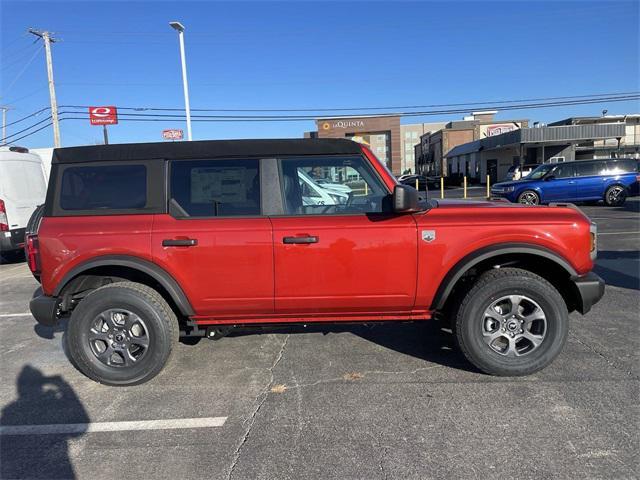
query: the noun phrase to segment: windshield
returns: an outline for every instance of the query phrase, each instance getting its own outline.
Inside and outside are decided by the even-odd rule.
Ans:
[[[535,180],[540,179],[546,175],[551,169],[555,167],[555,164],[544,164],[539,166],[533,170],[527,176],[523,177],[528,180]]]

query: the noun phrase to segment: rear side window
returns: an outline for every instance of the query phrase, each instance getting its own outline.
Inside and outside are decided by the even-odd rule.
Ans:
[[[604,166],[602,162],[587,162],[583,163],[579,162],[576,162],[575,167],[576,167],[577,175],[582,177],[587,176],[592,176],[599,175]]]
[[[606,171],[602,174],[617,174],[633,172],[637,171],[637,167],[638,163],[636,160],[628,159],[622,159],[618,160],[606,160]]]
[[[259,160],[247,159],[249,160],[213,160],[173,161],[171,165],[170,198],[179,205],[186,216],[193,217],[248,216],[257,216],[261,214],[260,201],[260,185]]]
[[[61,183],[60,200],[60,208],[67,211],[80,210],[123,210],[145,208],[147,198],[147,180],[146,167],[142,165],[111,165],[109,166],[93,166],[69,167],[64,170]]]

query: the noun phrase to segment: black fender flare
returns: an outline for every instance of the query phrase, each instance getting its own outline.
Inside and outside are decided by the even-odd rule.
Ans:
[[[554,262],[561,267],[572,277],[579,275],[568,261],[553,251],[545,247],[531,244],[521,243],[504,243],[485,247],[469,254],[460,260],[448,271],[440,285],[432,302],[431,310],[443,309],[446,301],[458,280],[471,268],[480,263],[491,258],[507,254],[529,254],[545,258]]]
[[[182,314],[186,316],[193,316],[195,313],[185,293],[175,279],[163,268],[152,262],[138,257],[125,255],[104,255],[106,256],[95,257],[78,265],[68,272],[58,284],[54,290],[53,296],[58,297],[63,290],[71,280],[80,274],[93,268],[107,266],[119,266],[131,268],[139,271],[152,277],[166,290],[173,300]]]

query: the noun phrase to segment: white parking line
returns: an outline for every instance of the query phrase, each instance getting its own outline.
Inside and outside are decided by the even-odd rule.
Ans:
[[[22,313],[4,314],[0,314],[0,318],[9,317],[16,317],[27,316],[31,316],[31,313],[29,312],[26,312]]]
[[[220,427],[224,425],[227,417],[205,417],[201,418],[190,418],[159,420],[135,421],[107,422],[90,423],[66,424],[25,425],[7,426],[0,426],[0,435],[35,435],[88,433],[103,432],[126,431],[153,430],[163,430]]]
[[[598,236],[605,235],[618,235],[631,234],[640,235],[640,231],[624,231],[620,232],[598,232]]]

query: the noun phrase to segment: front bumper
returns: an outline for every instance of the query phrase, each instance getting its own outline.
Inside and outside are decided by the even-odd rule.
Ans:
[[[31,313],[38,323],[45,326],[54,326],[58,320],[57,313],[58,307],[60,302],[58,298],[48,296],[37,293],[41,290],[38,290],[30,302],[29,306]]]
[[[576,287],[579,294],[577,309],[580,313],[585,314],[589,312],[592,306],[598,302],[603,297],[605,289],[605,283],[603,279],[593,272],[589,272],[588,274],[581,276],[572,278],[572,281]]]

